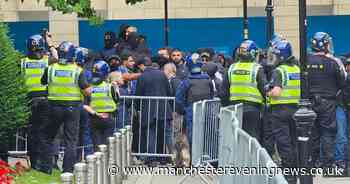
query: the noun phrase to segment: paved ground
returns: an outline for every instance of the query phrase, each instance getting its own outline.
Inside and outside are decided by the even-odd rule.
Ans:
[[[321,177],[318,177],[314,178],[314,184],[350,184],[350,177],[342,178],[327,178]]]
[[[206,184],[206,183],[201,180],[198,176],[196,177],[189,177],[184,180],[184,177],[182,176],[136,176],[138,177],[134,176],[133,177],[129,177],[128,180],[124,181],[123,184],[180,184],[181,181],[181,184]],[[208,179],[209,183],[208,184],[217,184],[217,182],[210,179]]]
[[[181,184],[179,183],[183,178],[184,177],[176,176],[132,176],[134,177],[129,177],[128,180],[123,182],[123,184]],[[344,178],[329,178],[317,177],[315,178],[314,179],[314,184],[350,184],[350,177]],[[192,177],[185,180],[182,184],[205,184],[205,182],[201,182],[203,181],[198,176],[196,177]],[[211,182],[211,184],[219,184],[216,182]]]

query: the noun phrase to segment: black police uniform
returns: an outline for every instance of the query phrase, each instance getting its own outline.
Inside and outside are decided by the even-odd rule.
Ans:
[[[282,161],[281,165],[285,168],[297,168],[296,135],[296,130],[295,121],[293,120],[293,116],[298,109],[298,103],[289,103],[287,104],[283,104],[271,105],[271,112],[269,116],[269,121],[273,136],[277,145],[277,149]],[[275,69],[272,73],[271,80],[272,81],[271,86],[277,86],[283,88],[283,80],[282,75],[283,75],[280,71]],[[289,184],[295,184],[297,180],[296,176],[289,175],[285,175],[286,178]],[[292,59],[281,65],[295,66],[296,64],[295,60]]]
[[[261,122],[260,126],[262,131],[260,136],[261,142],[261,143],[270,155],[272,157],[275,153],[275,142],[276,144],[275,138],[273,134],[272,122],[270,121],[272,120],[271,115],[271,107],[269,104],[268,99],[266,99],[265,106],[262,115]],[[267,80],[267,81],[271,81],[272,75],[273,69],[274,71],[275,66],[269,65],[267,63],[267,59],[263,59],[261,63],[263,67]]]
[[[65,156],[63,162],[63,172],[73,172],[73,167],[76,162],[77,154],[77,148],[79,135],[80,110],[82,105],[82,101],[49,101],[50,117],[50,121],[45,124],[43,138],[43,145],[41,157],[42,161],[38,167],[39,170],[50,174],[52,172],[53,162],[52,163],[53,155],[53,141],[59,130],[63,123],[64,125],[64,134]],[[82,70],[78,78],[78,84],[81,90],[90,87]],[[41,82],[44,85],[48,84],[48,70],[47,67],[42,77]]]
[[[336,131],[336,97],[339,90],[344,86],[346,74],[342,62],[332,56],[323,54],[315,53],[317,54],[308,55],[308,60],[307,69],[309,73],[309,85],[310,97],[314,103],[313,110],[316,112],[317,116],[312,132],[312,145],[313,149],[312,154],[313,162],[319,159],[320,153],[320,144],[322,144],[323,150],[323,167],[331,167],[334,160],[334,154]]]

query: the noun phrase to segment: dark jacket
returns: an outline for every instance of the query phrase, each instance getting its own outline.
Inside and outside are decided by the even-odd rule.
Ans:
[[[308,56],[308,63],[309,83],[309,87],[311,98],[315,98],[318,96],[322,98],[331,99],[335,100],[337,94],[339,90],[345,86],[346,78],[346,73],[342,62],[338,59],[332,56],[325,55],[319,54],[312,54]]]
[[[151,67],[147,67],[142,75],[138,78],[137,82],[136,91],[136,96],[151,96],[164,97],[171,96],[171,92],[169,83],[167,78],[163,72],[157,69]],[[167,119],[171,119],[171,113],[173,110],[170,105],[170,101],[160,100],[143,100],[137,102],[137,107],[141,107],[141,113],[142,117],[140,117],[142,121],[141,126],[147,126],[148,119],[152,123],[155,119],[162,120]],[[158,114],[157,111],[157,106],[158,108]],[[142,101],[142,106],[141,104]]]
[[[188,79],[183,80],[180,85],[177,89],[176,94],[176,104],[178,104],[183,109],[188,106],[190,106],[195,102],[207,99],[211,99],[214,97],[214,93],[212,84],[208,75],[206,74],[199,74],[195,75],[190,75]]]
[[[176,77],[181,80],[182,80],[186,79],[189,75],[189,71],[185,64],[176,64]]]

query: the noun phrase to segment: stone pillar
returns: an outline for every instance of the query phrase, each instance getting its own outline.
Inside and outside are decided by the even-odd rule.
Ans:
[[[59,12],[54,11],[50,11],[49,14],[49,29],[53,36],[54,43],[57,45],[63,41],[69,41],[77,45],[79,44],[79,21],[76,14],[63,14]]]
[[[0,20],[3,20],[9,22],[13,22],[18,21],[17,5],[17,1],[15,0],[11,0],[7,1],[3,0],[0,0]]]
[[[350,15],[350,1],[348,0],[334,0],[334,3],[333,14],[338,15]]]
[[[298,0],[277,0],[279,1],[274,1],[274,7],[275,5],[274,14],[274,19],[275,33],[283,35],[287,40],[291,42],[293,48],[293,52],[296,57],[299,58],[299,25],[299,15]]]

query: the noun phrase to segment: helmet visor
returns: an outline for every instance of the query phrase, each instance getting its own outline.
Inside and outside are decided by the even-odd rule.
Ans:
[[[267,65],[272,66],[277,66],[275,65],[279,64],[280,60],[278,56],[279,50],[275,49],[276,48],[269,47],[268,51],[267,52]]]
[[[328,44],[327,49],[330,54],[334,54],[334,50],[333,39],[330,37],[328,41]]]

